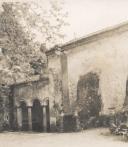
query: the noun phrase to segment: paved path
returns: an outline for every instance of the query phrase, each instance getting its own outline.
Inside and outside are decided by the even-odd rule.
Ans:
[[[82,132],[76,133],[65,133],[61,134],[51,133],[7,133],[1,133],[0,136],[0,147],[128,147],[128,142],[124,142],[120,137],[110,135],[107,129],[93,129],[91,130],[87,130]]]

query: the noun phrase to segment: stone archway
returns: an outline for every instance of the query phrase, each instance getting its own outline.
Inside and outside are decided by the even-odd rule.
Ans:
[[[102,104],[101,97],[99,93],[99,76],[95,73],[90,72],[90,73],[87,74],[83,76],[81,76],[78,82],[77,87],[77,101],[79,109],[79,113],[81,121],[83,121],[84,124],[90,117],[99,117],[99,113],[101,110]]]
[[[24,131],[28,131],[29,126],[28,123],[28,109],[26,104],[23,100],[21,103],[20,101],[21,113],[22,122],[22,126],[21,130]]]
[[[33,102],[32,111],[32,130],[34,131],[41,132],[43,129],[43,112],[41,104],[39,100],[37,99],[36,98]]]

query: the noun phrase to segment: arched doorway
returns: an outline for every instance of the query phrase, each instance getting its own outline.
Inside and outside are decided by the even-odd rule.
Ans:
[[[32,113],[32,127],[33,131],[41,132],[43,129],[43,112],[42,107],[39,100],[37,99],[36,98],[33,102]]]
[[[28,109],[25,102],[23,100],[20,104],[22,115],[22,131],[27,131],[28,129]]]
[[[77,89],[77,104],[78,102],[79,112],[80,118],[83,124],[86,124],[87,120],[89,120],[91,118],[95,118],[99,117],[99,113],[101,110],[102,104],[101,97],[99,93],[99,76],[95,73],[91,73],[91,72],[83,76],[81,76],[78,82]]]

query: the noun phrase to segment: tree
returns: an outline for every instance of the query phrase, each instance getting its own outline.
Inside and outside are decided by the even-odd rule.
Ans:
[[[10,80],[14,79],[13,82],[17,82],[17,79],[22,78],[24,79],[30,77],[35,74],[41,74],[42,70],[40,70],[46,67],[46,58],[44,52],[48,46],[54,45],[55,44],[61,39],[65,36],[61,33],[62,27],[67,24],[65,23],[66,13],[62,13],[62,6],[64,5],[57,0],[50,0],[48,9],[39,7],[39,5],[33,2],[34,3],[23,3],[17,2],[5,3],[5,2],[2,4],[3,10],[0,15],[0,45],[2,49],[2,56],[4,56],[0,62],[1,64],[5,59],[8,64],[7,68],[2,68],[2,63],[0,69],[1,71],[0,76],[5,80],[1,80],[5,82],[8,76]],[[38,40],[40,38],[36,36],[40,36],[41,40],[42,41]],[[41,43],[44,44],[40,47]],[[4,44],[3,42],[4,39]]]

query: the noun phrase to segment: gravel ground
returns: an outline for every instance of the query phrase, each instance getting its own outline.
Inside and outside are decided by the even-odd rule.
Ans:
[[[123,137],[115,136],[111,135],[107,129],[101,128],[99,129],[95,129],[87,130],[82,132],[76,133],[53,133],[23,133],[12,132],[14,133],[9,132],[1,133],[0,136],[0,147],[126,147],[126,146],[128,147],[128,142],[126,142],[121,138]]]

